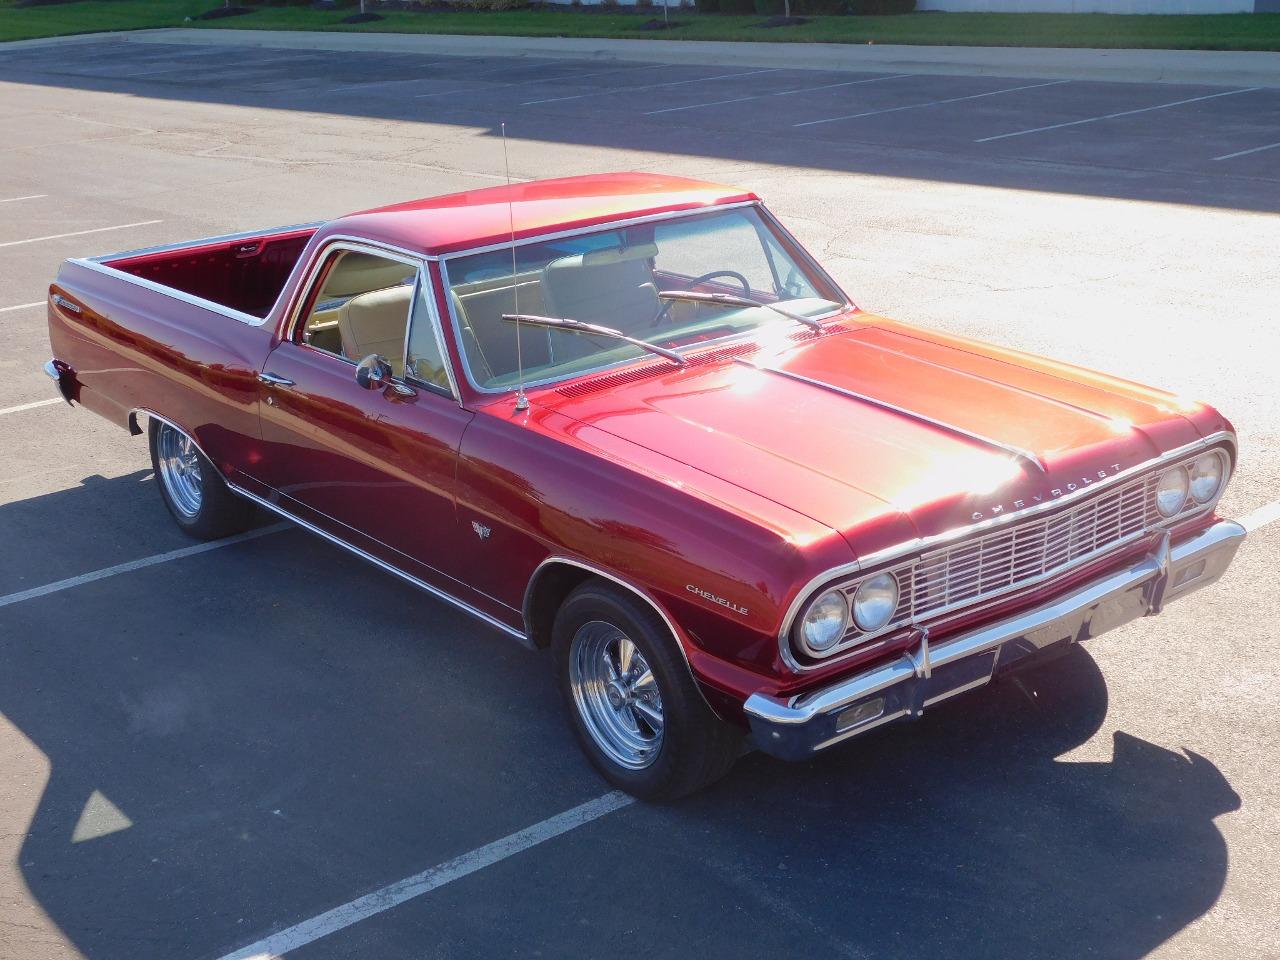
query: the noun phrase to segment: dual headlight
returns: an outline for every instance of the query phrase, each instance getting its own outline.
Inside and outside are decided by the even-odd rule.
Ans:
[[[843,589],[832,589],[822,594],[810,605],[799,626],[800,635],[804,645],[811,653],[820,654],[832,648],[843,638],[849,627],[851,619],[859,630],[870,633],[880,629],[890,622],[898,604],[899,587],[896,577],[889,573],[879,573],[861,582],[850,600]]]
[[[1213,451],[1198,458],[1189,464],[1176,466],[1162,472],[1158,479],[1156,493],[1156,508],[1162,517],[1171,518],[1182,512],[1190,501],[1197,505],[1203,505],[1213,500],[1221,490],[1226,480],[1228,470],[1225,455],[1219,451]]]

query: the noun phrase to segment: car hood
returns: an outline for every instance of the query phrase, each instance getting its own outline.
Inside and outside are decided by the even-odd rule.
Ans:
[[[819,334],[787,332],[780,342],[716,351],[694,358],[683,369],[657,363],[537,391],[535,403],[753,492],[842,533],[857,555],[1049,502],[1200,438],[1195,414],[1207,409],[1142,386],[1039,358],[930,333],[875,317],[858,315]]]

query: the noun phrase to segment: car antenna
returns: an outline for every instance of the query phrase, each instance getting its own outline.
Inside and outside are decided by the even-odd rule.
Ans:
[[[508,208],[512,264],[512,289],[515,315],[519,316],[517,269],[517,255],[515,237],[513,205],[510,190],[511,182],[505,125],[503,120],[501,127],[506,182],[508,190]],[[522,343],[520,322],[516,320],[516,345],[518,376],[518,387],[515,405],[517,411],[528,410],[529,402],[525,394],[522,355]]]

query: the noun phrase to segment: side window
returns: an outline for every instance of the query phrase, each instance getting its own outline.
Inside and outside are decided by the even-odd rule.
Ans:
[[[413,304],[408,342],[408,352],[406,375],[421,383],[440,388],[447,392],[452,393],[438,336],[431,315],[428,300],[432,293],[424,286],[420,285]]]
[[[311,346],[356,362],[371,354],[377,354],[389,361],[397,377],[403,375],[404,343],[417,269],[413,264],[358,251],[340,250],[330,255],[320,287],[301,326],[301,339]]]

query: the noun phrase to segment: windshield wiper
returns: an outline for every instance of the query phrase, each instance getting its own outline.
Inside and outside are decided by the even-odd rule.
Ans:
[[[660,299],[687,302],[717,304],[726,306],[749,307],[762,307],[773,311],[789,319],[799,322],[816,330],[824,329],[823,323],[819,320],[789,311],[772,303],[762,302],[732,294],[685,290],[660,290],[657,294]]]
[[[514,323],[526,323],[537,326],[579,333],[606,336],[629,343],[668,360],[679,366],[685,365],[685,359],[678,353],[630,336],[617,329],[571,319],[522,314],[503,314],[501,319]]]

